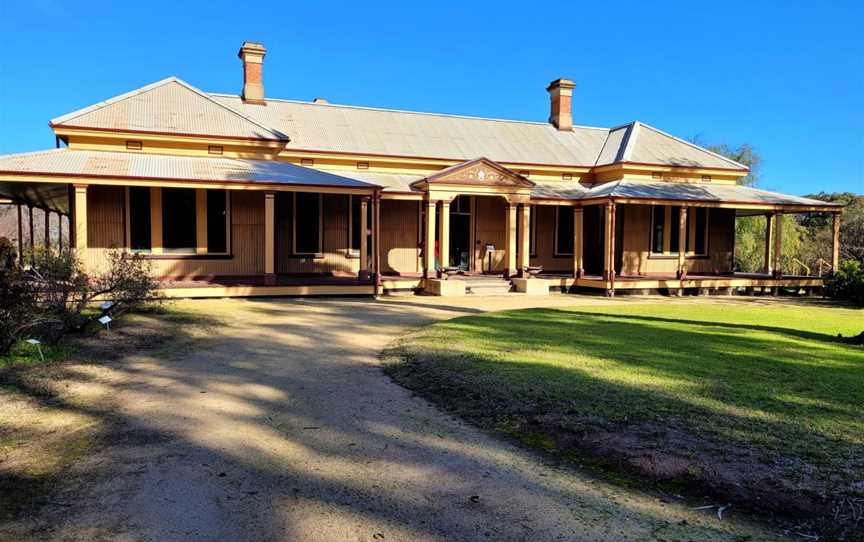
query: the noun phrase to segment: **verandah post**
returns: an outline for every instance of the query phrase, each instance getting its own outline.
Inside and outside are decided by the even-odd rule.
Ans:
[[[527,269],[530,265],[530,204],[524,202],[521,207],[521,223],[520,242],[518,264],[518,276],[527,278]]]
[[[688,208],[681,205],[679,215],[678,249],[678,257],[677,278],[681,280],[685,279],[687,274],[686,263],[686,251],[687,229],[687,220]]]
[[[505,226],[505,260],[504,277],[508,278],[516,271],[516,233],[517,211],[517,204],[512,202],[508,201],[506,205]]]
[[[436,201],[430,199],[426,201],[424,248],[424,278],[429,279],[435,277],[435,256],[434,252],[435,242],[436,206]]]
[[[781,266],[782,242],[782,219],[783,215],[779,213],[775,213],[774,251],[774,269],[773,273],[776,278],[781,278],[783,273]]]
[[[22,268],[24,264],[24,259],[23,228],[23,220],[21,204],[17,203],[17,208],[18,242],[18,254],[19,264]]]
[[[86,270],[89,262],[87,256],[88,243],[87,220],[87,185],[76,184],[74,187],[74,223],[75,227],[74,242],[75,254],[79,258]]]
[[[583,235],[584,211],[584,207],[576,207],[574,210],[574,239],[573,243],[574,249],[574,259],[573,263],[574,269],[574,278],[581,278],[583,274]]]
[[[35,237],[34,232],[33,209],[33,205],[28,204],[29,218],[29,238],[30,258],[31,266],[35,264]]]
[[[43,210],[44,212],[44,244],[46,248],[50,248],[51,243],[50,236],[50,216],[51,212],[47,208]]]
[[[276,283],[275,268],[275,193],[268,191],[265,195],[265,215],[264,219],[265,223],[264,254],[264,276],[265,284],[271,285]]]
[[[831,260],[832,272],[836,272],[838,270],[840,258],[839,252],[840,246],[840,236],[841,216],[841,212],[835,212],[833,217],[832,232],[832,255]]]
[[[774,228],[774,217],[776,213],[769,213],[765,215],[766,223],[763,268],[763,273],[767,275],[772,275],[773,273],[771,254],[772,247],[774,243],[774,237],[775,233]]]
[[[449,243],[450,221],[450,202],[447,200],[441,200],[441,212],[439,226],[439,232],[438,249],[441,267],[449,267]]]
[[[615,256],[615,206],[614,202],[610,200],[605,206],[604,237],[604,280],[607,286],[607,296],[614,296],[614,290],[615,272],[614,268]]]

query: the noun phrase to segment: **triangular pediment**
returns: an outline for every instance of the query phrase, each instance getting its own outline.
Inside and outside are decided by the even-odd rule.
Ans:
[[[478,158],[449,167],[419,181],[414,184],[431,185],[457,185],[495,187],[530,188],[536,185],[525,177],[491,160],[484,158]]]

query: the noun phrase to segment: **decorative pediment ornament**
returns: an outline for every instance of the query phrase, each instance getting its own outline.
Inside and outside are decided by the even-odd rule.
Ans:
[[[415,184],[437,184],[512,187],[533,187],[534,183],[521,175],[488,159],[480,158],[452,166],[423,179]]]

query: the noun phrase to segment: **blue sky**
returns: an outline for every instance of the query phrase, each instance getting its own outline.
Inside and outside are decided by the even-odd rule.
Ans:
[[[526,2],[266,2],[65,2],[57,0],[0,1],[0,154],[50,148],[55,144],[47,120],[173,74],[208,92],[239,92],[242,79],[237,50],[244,39],[262,41],[268,49],[264,72],[267,96],[308,100],[320,95],[337,103],[541,121],[549,115],[546,83],[563,75],[575,79],[574,123],[607,127],[637,119],[684,138],[700,135],[705,142],[751,143],[764,158],[761,187],[799,194],[820,190],[864,192],[864,67],[864,2],[551,2],[530,5]]]

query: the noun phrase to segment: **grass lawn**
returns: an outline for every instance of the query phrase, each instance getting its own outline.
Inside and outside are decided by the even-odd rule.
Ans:
[[[605,475],[626,473],[628,481],[650,479],[662,486],[730,500],[753,509],[785,512],[815,518],[836,512],[837,507],[852,506],[851,522],[864,502],[864,349],[841,342],[836,335],[853,336],[864,330],[864,311],[814,303],[798,304],[757,301],[692,302],[645,304],[627,303],[557,309],[531,309],[463,317],[429,326],[411,335],[386,354],[387,370],[398,382],[476,424],[511,435],[529,445],[601,470]]]

